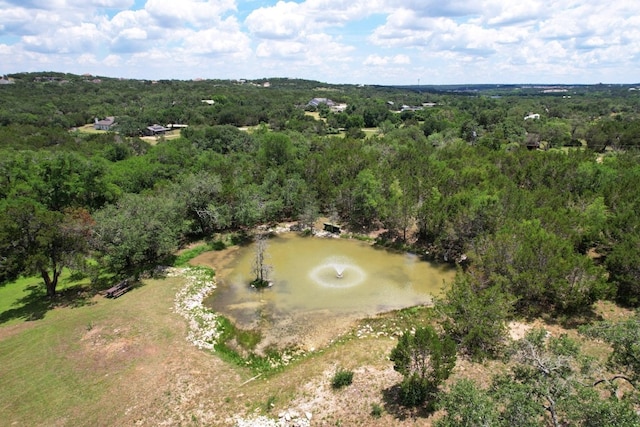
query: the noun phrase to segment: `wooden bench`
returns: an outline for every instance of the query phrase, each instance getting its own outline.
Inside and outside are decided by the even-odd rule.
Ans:
[[[116,298],[122,295],[127,292],[131,289],[131,285],[129,284],[128,280],[124,280],[110,288],[105,291],[104,295],[108,298]]]

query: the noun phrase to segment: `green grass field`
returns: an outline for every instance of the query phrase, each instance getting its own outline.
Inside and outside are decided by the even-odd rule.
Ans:
[[[175,337],[172,327],[164,327],[175,290],[176,281],[168,281],[157,287],[144,285],[131,291],[124,297],[112,300],[96,295],[89,297],[77,294],[77,300],[67,294],[63,303],[52,304],[45,296],[43,286],[37,278],[24,278],[0,288],[0,376],[2,383],[0,390],[0,411],[3,415],[1,425],[117,425],[121,412],[117,406],[125,403],[117,395],[120,388],[126,396],[128,387],[122,388],[122,378],[142,362],[140,350],[146,346],[169,345],[166,341]],[[68,276],[62,280],[61,292],[80,289],[87,283],[69,281]],[[151,299],[145,298],[152,290],[156,293]]]
[[[76,291],[82,293],[89,284],[89,279],[75,280],[68,271],[63,271],[57,290],[61,297],[53,302],[47,299],[45,289],[41,279],[37,277],[20,278],[16,281],[0,287],[0,326],[5,326],[28,320],[36,320],[44,317],[49,310],[56,306],[70,304],[81,304],[84,298],[72,298],[72,302],[67,299]]]

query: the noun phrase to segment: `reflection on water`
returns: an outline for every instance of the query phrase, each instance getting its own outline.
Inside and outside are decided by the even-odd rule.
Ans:
[[[273,268],[271,276],[273,287],[258,291],[247,286],[252,279],[252,265],[255,254],[253,245],[240,249],[223,270],[217,269],[218,289],[206,304],[232,320],[241,328],[276,327],[306,319],[321,322],[324,317],[342,317],[355,319],[391,310],[429,303],[433,296],[440,292],[444,284],[452,279],[455,272],[451,268],[422,261],[414,254],[396,253],[375,249],[365,243],[353,240],[300,237],[293,233],[287,233],[268,240],[267,261]],[[206,263],[203,257],[199,262]]]

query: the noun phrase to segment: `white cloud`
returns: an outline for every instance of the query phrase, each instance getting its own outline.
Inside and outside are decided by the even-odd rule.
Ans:
[[[486,6],[480,1],[456,0],[443,1],[441,0],[406,0],[399,6],[407,10],[412,10],[416,14],[420,16],[454,17],[475,15],[480,13]],[[395,3],[391,0],[391,4]]]
[[[184,48],[185,52],[203,55],[211,55],[230,54],[235,56],[244,57],[248,56],[250,49],[250,38],[241,32],[235,19],[230,19],[225,21],[219,26],[196,32],[191,32],[184,37]]]
[[[196,27],[203,27],[218,20],[221,15],[230,10],[236,10],[235,0],[211,0],[207,1],[195,0],[148,0],[144,8],[150,16],[163,26],[172,27],[188,25],[192,25]]]
[[[404,65],[410,64],[411,60],[409,56],[400,54],[401,55],[389,56],[380,56],[375,54],[373,55],[369,55],[362,64],[369,66],[384,66],[389,64]]]
[[[56,30],[51,34],[47,34],[34,36],[27,36],[23,37],[25,49],[40,52],[47,52],[69,54],[69,53],[80,54],[95,49],[104,38],[101,32],[97,29],[95,25],[90,23],[83,23],[76,27],[63,27]]]
[[[91,54],[82,54],[77,58],[77,62],[80,64],[87,65],[95,65],[99,63],[95,55]]]
[[[0,0],[0,72],[65,68],[60,71],[85,72],[78,68],[91,67],[98,75],[102,66],[118,75],[143,77],[148,73],[174,79],[192,72],[205,77],[210,73],[216,76],[239,77],[292,76],[339,82],[402,83],[422,75],[424,80],[479,82],[592,82],[607,77],[620,81],[637,81],[636,71],[640,65],[640,4],[635,0],[568,0],[515,2],[510,0],[401,0],[43,0]]]
[[[84,9],[102,8],[115,9],[128,8],[134,5],[134,0],[5,0],[0,1],[0,5],[12,5],[22,7],[26,9],[37,9],[53,11],[57,11],[63,9],[71,9],[75,8]]]
[[[125,29],[120,33],[120,37],[130,40],[146,40],[147,38],[147,33],[144,29],[138,28],[127,28],[129,29]]]
[[[111,55],[106,56],[102,61],[103,64],[108,67],[114,68],[118,67],[123,63],[122,59],[119,55],[115,55],[111,54]]]
[[[263,58],[269,58],[290,59],[296,56],[303,60],[306,55],[307,50],[304,44],[293,41],[264,41],[258,45],[256,52],[257,56]]]
[[[297,3],[291,2],[278,2],[276,6],[268,8],[260,8],[251,13],[247,18],[245,22],[251,33],[260,38],[269,39],[281,39],[299,36],[308,25],[313,25],[308,20],[305,13]],[[309,26],[309,30],[314,29]]]
[[[554,12],[554,6],[540,0],[531,0],[520,2],[513,1],[511,2],[493,0],[487,2],[486,7],[483,11],[482,17],[483,21],[492,26],[502,26],[528,23],[542,20],[549,16],[549,14]]]

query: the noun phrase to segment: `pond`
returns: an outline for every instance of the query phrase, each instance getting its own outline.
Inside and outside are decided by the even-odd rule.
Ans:
[[[448,266],[423,261],[415,254],[391,252],[357,240],[326,238],[301,237],[294,233],[283,233],[268,240],[266,252],[267,262],[272,268],[270,276],[273,286],[263,290],[252,289],[248,284],[254,279],[253,266],[255,255],[255,244],[222,253],[211,252],[197,257],[192,263],[214,267],[219,287],[204,304],[228,318],[241,329],[260,329],[263,333],[263,343],[293,344],[313,348],[323,345],[337,334],[344,332],[353,321],[393,310],[431,303],[433,296],[439,294],[445,284],[453,278],[456,271]]]

